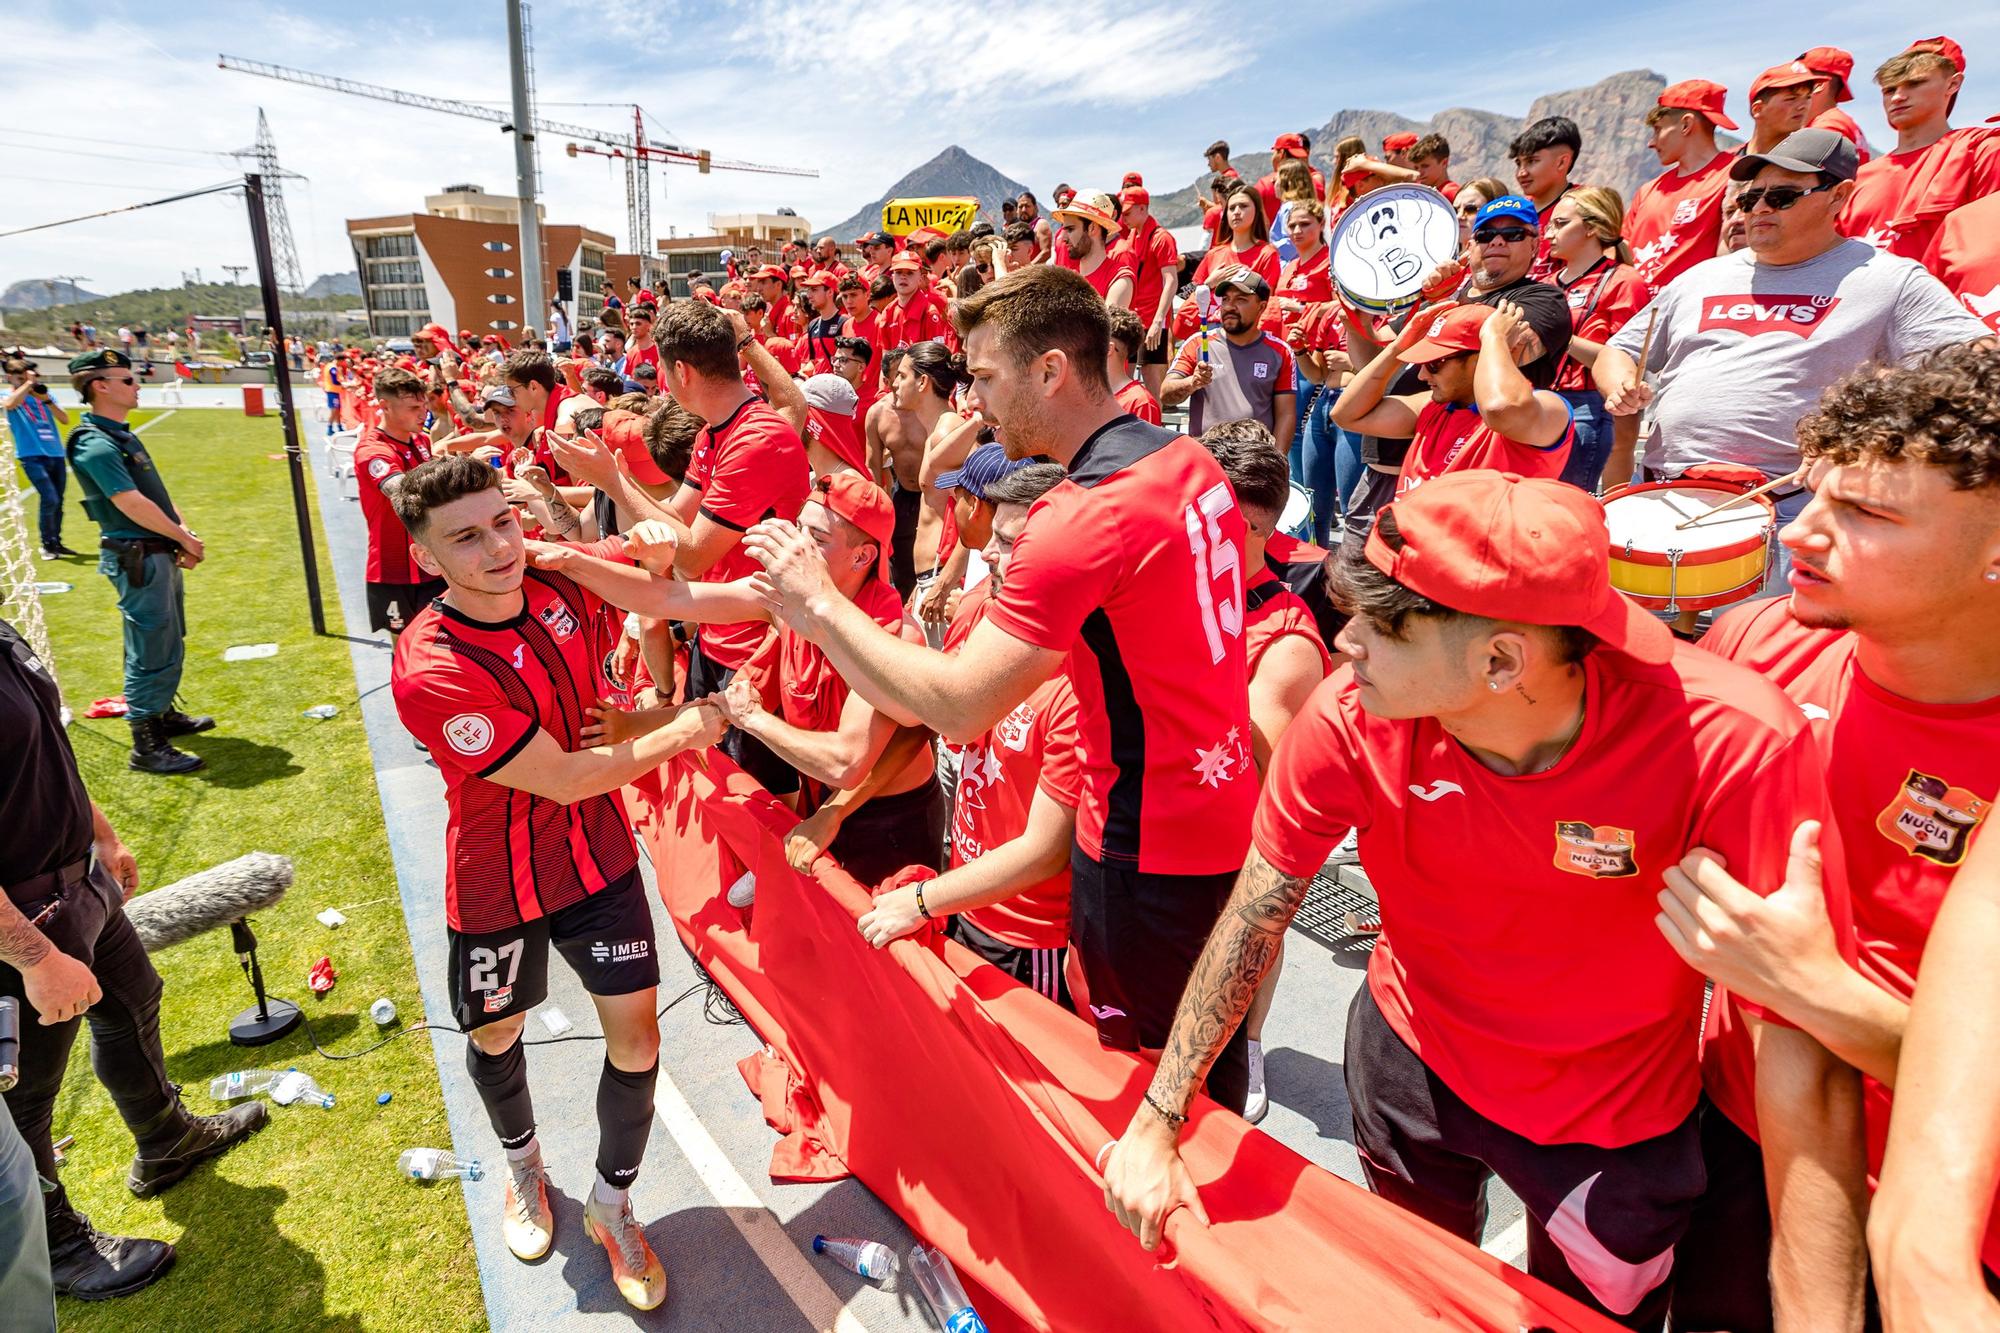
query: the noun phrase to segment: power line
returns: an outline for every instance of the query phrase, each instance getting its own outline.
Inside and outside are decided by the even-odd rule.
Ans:
[[[183,146],[140,143],[126,139],[121,139],[81,136],[34,130],[11,125],[7,132],[35,138],[44,138],[173,152],[203,156],[226,158],[231,154],[220,150],[209,150],[190,148]]]
[[[0,139],[0,147],[70,157],[80,157],[137,163],[154,166],[161,165],[156,159],[119,154],[106,153],[76,148],[58,147],[12,142]]]
[[[218,184],[166,197],[73,217],[0,232],[2,238],[59,227],[75,223],[153,207],[212,194],[241,190],[245,187],[240,179]]]

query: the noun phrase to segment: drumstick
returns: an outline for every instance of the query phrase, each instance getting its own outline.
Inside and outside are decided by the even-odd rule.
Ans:
[[[1640,351],[1637,366],[1639,376],[1643,380],[1646,372],[1647,364],[1657,322],[1658,312],[1657,304],[1654,305],[1650,312],[1647,326]]]
[[[1752,490],[1744,492],[1716,507],[1676,525],[1674,530],[1678,531],[1687,528],[1713,516],[1734,508],[1796,480],[1800,472],[1795,471],[1776,478]]]

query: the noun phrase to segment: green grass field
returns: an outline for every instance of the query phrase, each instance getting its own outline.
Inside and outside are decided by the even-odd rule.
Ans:
[[[346,641],[312,636],[287,476],[278,424],[221,411],[185,410],[161,420],[143,435],[181,509],[208,545],[208,561],[186,578],[190,652],[180,698],[189,711],[215,714],[217,730],[180,742],[209,761],[201,773],[168,779],[128,771],[128,725],[80,716],[93,698],[122,693],[119,620],[109,584],[96,570],[95,529],[80,511],[72,478],[64,538],[91,556],[40,565],[43,578],[74,583],[74,591],[44,597],[58,676],[77,718],[70,735],[88,788],[138,856],[143,892],[252,849],[290,855],[298,876],[284,903],[255,919],[268,989],[302,1003],[328,1049],[352,1052],[376,1039],[367,1006],[382,994],[397,1002],[400,1023],[422,1014]],[[402,1147],[449,1144],[429,1038],[417,1033],[352,1063],[320,1059],[302,1030],[257,1051],[231,1046],[226,1022],[251,1001],[226,930],[209,933],[154,957],[166,987],[161,1026],[169,1071],[196,1112],[209,1111],[208,1080],[236,1068],[299,1066],[338,1096],[334,1110],[276,1107],[266,1130],[155,1200],[139,1202],[123,1186],[133,1142],[92,1073],[80,1039],[59,1102],[55,1133],[77,1136],[62,1177],[74,1201],[102,1230],[167,1238],[180,1248],[176,1270],[142,1295],[101,1305],[60,1302],[63,1327],[84,1330],[473,1330],[486,1324],[462,1199],[455,1187],[420,1189],[398,1178],[394,1161]],[[331,954],[340,979],[326,999],[310,999],[305,972],[320,955]],[[344,628],[322,537],[319,572],[333,632]],[[277,642],[275,658],[225,664],[228,645]],[[342,907],[349,924],[332,932],[313,919],[325,907]],[[304,708],[326,702],[343,710],[330,722],[302,718]]]

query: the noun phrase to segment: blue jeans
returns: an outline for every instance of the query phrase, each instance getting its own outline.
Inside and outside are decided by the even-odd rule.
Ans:
[[[36,491],[39,502],[39,532],[41,545],[46,550],[53,550],[61,545],[62,510],[66,479],[65,459],[61,455],[51,456],[23,456],[18,459],[21,467]]]
[[[1360,439],[1333,424],[1330,414],[1342,391],[1336,388],[1322,388],[1315,398],[1303,431],[1303,444],[1294,476],[1312,493],[1313,543],[1326,547],[1335,524],[1344,511],[1344,497],[1352,492],[1362,470]]]
[[[1613,418],[1606,412],[1602,395],[1594,390],[1566,390],[1557,392],[1570,406],[1574,419],[1575,439],[1560,479],[1595,494],[1614,442]]]
[[[145,556],[143,581],[135,584],[127,576],[117,552],[107,549],[100,556],[100,570],[114,585],[123,622],[125,694],[130,718],[136,720],[162,715],[171,709],[183,672],[186,628],[182,571],[171,553],[155,553]]]

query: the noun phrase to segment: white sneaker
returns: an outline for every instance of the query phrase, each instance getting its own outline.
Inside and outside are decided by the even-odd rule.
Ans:
[[[509,1179],[503,1203],[503,1235],[510,1251],[524,1261],[534,1261],[547,1254],[552,1242],[553,1220],[547,1197],[548,1175],[541,1156],[539,1152],[519,1163],[508,1163]]]
[[[740,909],[749,907],[754,901],[756,886],[753,873],[746,871],[726,891],[726,901],[730,906]]]
[[[1251,1040],[1248,1044],[1249,1058],[1249,1089],[1242,1118],[1253,1124],[1260,1123],[1268,1112],[1269,1100],[1265,1084],[1264,1056],[1261,1042]]]

